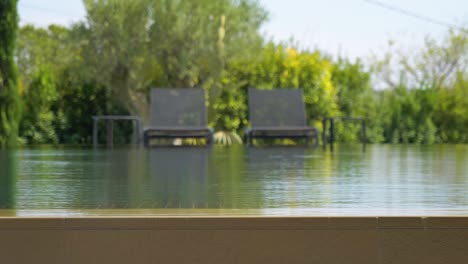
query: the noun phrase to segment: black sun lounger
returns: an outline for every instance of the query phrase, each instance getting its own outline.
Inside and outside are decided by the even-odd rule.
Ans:
[[[212,144],[213,140],[213,130],[207,126],[207,117],[205,101],[205,91],[202,89],[189,88],[185,89],[158,89],[151,89],[150,123],[150,127],[145,129],[143,137],[145,146],[149,146],[151,138],[203,138],[207,140],[207,144]]]
[[[306,115],[302,89],[285,89],[261,90],[253,88],[249,88],[248,95],[249,117],[251,127],[246,129],[245,133],[248,145],[253,145],[253,138],[279,138],[306,139],[308,143],[311,138],[315,139],[315,147],[318,147],[318,131],[315,127],[308,126]]]

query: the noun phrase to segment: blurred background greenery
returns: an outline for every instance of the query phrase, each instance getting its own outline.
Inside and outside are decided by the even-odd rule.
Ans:
[[[322,130],[321,118],[335,116],[359,116],[365,118],[368,125],[367,135],[369,143],[468,143],[468,29],[448,30],[445,39],[428,39],[422,49],[406,53],[398,52],[391,44],[384,56],[364,61],[359,59],[352,61],[343,57],[334,58],[317,50],[301,49],[299,44],[293,41],[278,44],[264,38],[259,30],[268,18],[268,12],[255,0],[228,0],[173,1],[169,0],[99,1],[85,0],[86,20],[68,27],[53,25],[43,29],[26,24],[16,30],[17,22],[10,25],[15,34],[5,34],[0,23],[0,38],[7,38],[0,47],[15,54],[6,56],[13,65],[12,57],[17,65],[18,79],[14,72],[8,89],[1,89],[0,145],[10,145],[17,133],[20,144],[91,144],[92,115],[111,114],[133,114],[148,120],[149,90],[154,87],[188,88],[201,87],[207,91],[210,126],[214,127],[220,142],[238,142],[248,124],[247,87],[255,87],[264,89],[283,88],[303,88],[309,122]],[[340,142],[352,142],[360,140],[360,124],[337,122],[336,127],[336,140]],[[121,123],[116,129],[116,140],[122,143],[131,132],[131,127]],[[7,106],[5,91],[19,102]],[[4,55],[0,54],[0,65],[4,66]]]

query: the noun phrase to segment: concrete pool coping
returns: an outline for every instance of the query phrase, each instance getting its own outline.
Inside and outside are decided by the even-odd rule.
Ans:
[[[99,216],[4,216],[0,216],[0,258],[2,263],[187,263],[374,263],[468,263],[468,216],[402,216],[308,216],[210,215],[146,215],[121,216],[115,215]]]
[[[381,209],[359,208],[278,208],[252,209],[230,209],[196,208],[192,209],[182,208],[142,209],[50,209],[46,210],[28,209],[0,209],[0,217],[158,217],[162,216],[183,217],[468,217],[468,207],[466,208],[455,208],[411,209]]]
[[[135,216],[131,217],[119,216],[107,217],[103,216],[93,217],[0,217],[0,230],[43,229],[58,230],[65,229],[88,229],[88,228],[105,230],[126,229],[130,230],[151,229],[177,229],[184,230],[191,229],[206,230],[227,229],[231,230],[242,229],[283,230],[308,230],[371,229],[398,229],[402,228],[417,229],[468,229],[468,217],[353,217],[280,217],[250,216],[145,216]]]

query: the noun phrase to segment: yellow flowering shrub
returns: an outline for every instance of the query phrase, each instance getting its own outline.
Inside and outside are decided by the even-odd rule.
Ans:
[[[330,61],[324,58],[317,52],[299,51],[294,48],[270,43],[264,49],[253,65],[248,66],[239,64],[237,70],[245,72],[238,77],[247,78],[248,86],[263,89],[286,88],[302,88],[304,91],[304,95],[308,116],[310,121],[319,119],[325,116],[337,115],[338,110],[336,96],[336,90],[332,81],[332,65]]]

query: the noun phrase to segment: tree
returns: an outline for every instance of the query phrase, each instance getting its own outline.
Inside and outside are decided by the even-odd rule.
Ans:
[[[468,93],[467,83],[468,75],[468,30],[455,31],[451,30],[443,40],[427,38],[424,47],[419,51],[406,54],[395,49],[390,51],[382,60],[374,62],[374,73],[378,83],[383,85],[384,91],[380,92],[380,98],[378,102],[382,110],[379,118],[384,132],[385,142],[394,143],[446,143],[450,142],[457,143],[468,142],[468,113],[466,109],[467,102],[466,97]]]
[[[438,92],[438,99],[436,102],[435,110],[433,116],[434,123],[437,124],[437,141],[440,142],[463,143],[468,143],[468,79],[465,78],[460,74],[457,78],[455,85],[449,89],[443,89]]]
[[[33,78],[28,88],[25,92],[23,97],[24,107],[23,105],[24,114],[20,124],[20,136],[26,140],[26,142],[32,144],[57,143],[58,141],[53,124],[55,116],[51,108],[58,95],[56,89],[55,81],[50,71],[46,69],[40,69]]]
[[[54,25],[50,25],[46,28],[39,28],[32,25],[26,25],[19,29],[16,53],[17,64],[18,62],[20,87],[23,110],[23,116],[20,123],[20,128],[19,132],[21,139],[30,144],[45,144],[58,143],[59,137],[58,128],[62,126],[63,120],[61,120],[63,110],[55,106],[62,101],[64,93],[73,88],[70,84],[68,77],[65,73],[72,67],[74,68],[75,77],[80,75],[79,66],[81,61],[79,55],[79,44],[72,41],[71,37],[73,30],[62,26]],[[73,111],[80,111],[76,107]],[[68,105],[66,101],[63,105]]]
[[[150,14],[147,0],[137,0],[133,1],[117,0],[106,1],[98,0],[85,0],[84,2],[88,13],[86,22],[79,26],[82,35],[87,41],[82,51],[83,57],[87,66],[87,79],[96,79],[100,83],[109,88],[110,95],[122,102],[131,113],[146,116],[148,107],[146,93],[151,80],[148,76],[152,75],[153,61],[148,51],[149,39],[147,28],[150,22]]]
[[[244,56],[256,46],[260,47],[262,39],[258,31],[267,15],[255,0],[202,0],[198,1],[148,0],[137,0],[133,1],[115,0],[108,1],[98,0],[86,0],[85,5],[88,12],[87,20],[83,27],[88,35],[89,42],[83,53],[92,77],[97,75],[100,82],[111,88],[113,95],[126,105],[131,113],[146,117],[148,107],[148,90],[152,87],[173,87],[180,88],[203,87],[208,91],[211,110],[214,101],[220,94],[220,82],[224,65],[234,58]]]
[[[0,2],[0,147],[8,146],[12,146],[17,143],[18,127],[20,116],[20,108],[18,88],[17,73],[14,56],[18,23],[17,4],[17,0],[5,0]]]
[[[448,32],[444,39],[440,40],[428,37],[425,41],[425,45],[421,50],[408,53],[401,51],[393,42],[390,46],[389,51],[385,54],[383,59],[376,59],[372,62],[374,73],[380,84],[384,84],[384,88],[396,88],[402,85],[414,88],[435,89],[441,89],[445,87],[453,87],[456,82],[460,74],[468,76],[468,29],[462,29],[457,31],[452,30]]]
[[[21,100],[23,108],[23,116],[20,123],[20,136],[26,143],[41,144],[59,143],[70,144],[91,144],[92,116],[111,113],[118,114],[128,114],[128,111],[112,98],[107,87],[97,81],[97,77],[89,73],[89,68],[83,57],[83,50],[87,47],[88,39],[88,32],[80,25],[75,25],[68,28],[56,25],[51,25],[46,28],[39,28],[31,25],[27,25],[19,29],[16,57],[18,63]],[[117,123],[115,131],[115,141],[123,142],[131,129],[131,126],[123,123]]]
[[[20,84],[27,88],[40,70],[46,69],[50,72],[56,80],[61,79],[62,73],[72,66],[77,66],[81,64],[80,49],[81,42],[85,41],[84,35],[74,38],[76,32],[75,28],[68,28],[57,25],[50,25],[46,28],[35,27],[32,25],[25,25],[19,29],[16,53],[16,57],[19,71]],[[78,74],[80,72],[74,71]]]

